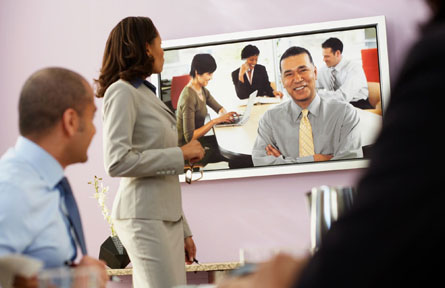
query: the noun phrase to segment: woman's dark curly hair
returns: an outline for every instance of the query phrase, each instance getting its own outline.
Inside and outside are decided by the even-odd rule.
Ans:
[[[145,78],[151,75],[154,61],[153,57],[147,55],[146,50],[146,44],[151,44],[158,35],[158,31],[149,17],[127,17],[120,21],[113,29],[110,34],[106,43],[99,79],[94,80],[97,87],[96,97],[102,98],[106,90],[111,84],[120,79],[130,81],[140,78]]]

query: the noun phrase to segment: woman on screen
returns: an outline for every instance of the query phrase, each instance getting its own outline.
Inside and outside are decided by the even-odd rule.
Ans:
[[[196,249],[191,232],[182,209],[180,185],[178,175],[184,173],[184,161],[199,161],[204,155],[204,150],[198,141],[191,141],[179,148],[177,144],[176,120],[173,113],[156,95],[154,86],[145,79],[152,74],[163,71],[164,57],[160,35],[151,20],[146,17],[127,17],[117,24],[110,34],[106,44],[98,85],[97,97],[103,98],[103,119],[104,159],[107,172],[111,177],[122,177],[113,206],[112,215],[117,233],[127,251],[133,267],[133,287],[171,287],[186,284],[184,258],[189,265],[194,260]]]
[[[214,125],[221,123],[233,122],[238,115],[234,112],[227,113],[225,109],[214,99],[209,90],[205,88],[212,78],[213,74],[217,67],[215,60],[210,54],[196,54],[192,60],[190,74],[192,78],[182,91],[179,97],[177,109],[177,125],[179,145],[183,145],[193,140],[199,140],[204,147],[211,148],[206,151],[206,155],[202,162],[203,165],[227,160],[220,154],[214,137],[202,137],[211,130]],[[209,119],[206,123],[206,118],[208,114],[207,106],[213,109],[219,116],[214,119]]]
[[[237,95],[241,99],[247,99],[253,91],[258,90],[258,96],[278,97],[283,98],[283,93],[272,88],[265,66],[257,64],[260,52],[257,47],[249,44],[243,48],[241,55],[241,59],[246,61],[241,66],[241,67],[232,72],[232,79]]]

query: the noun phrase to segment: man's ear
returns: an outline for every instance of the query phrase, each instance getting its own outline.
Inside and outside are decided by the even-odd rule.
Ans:
[[[67,108],[64,112],[62,116],[62,124],[64,132],[67,135],[71,137],[72,136],[77,132],[80,124],[80,118],[77,112],[72,108]]]
[[[337,58],[340,57],[342,52],[340,50],[336,50],[338,51],[335,51],[335,55]]]

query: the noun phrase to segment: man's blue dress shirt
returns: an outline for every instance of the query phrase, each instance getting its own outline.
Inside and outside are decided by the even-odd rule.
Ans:
[[[0,160],[0,256],[16,253],[22,254],[42,260],[46,268],[63,266],[65,262],[71,260],[75,253],[74,247],[71,238],[69,225],[60,205],[60,193],[56,186],[64,175],[63,169],[56,159],[35,143],[23,137],[19,137],[15,146],[7,151]]]

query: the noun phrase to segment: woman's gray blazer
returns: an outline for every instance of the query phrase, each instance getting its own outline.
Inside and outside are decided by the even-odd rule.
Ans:
[[[112,217],[116,219],[124,219],[137,218],[157,220],[178,221],[183,217],[185,238],[191,234],[182,210],[181,190],[178,175],[184,172],[184,161],[182,151],[177,144],[176,116],[171,111],[153,92],[150,88],[142,83],[131,84],[123,80],[119,80],[108,87],[104,96],[103,111],[103,136],[105,169],[110,176],[122,178],[113,204]]]

